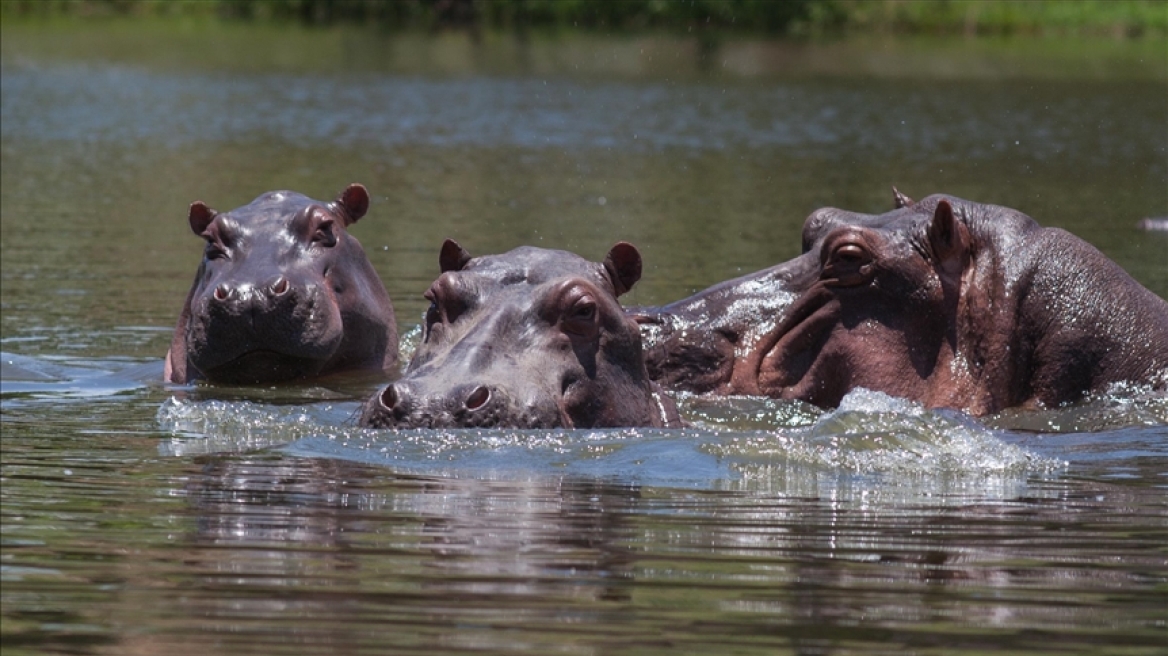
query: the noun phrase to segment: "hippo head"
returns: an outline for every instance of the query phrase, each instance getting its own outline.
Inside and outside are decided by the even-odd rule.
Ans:
[[[937,394],[936,373],[953,362],[955,342],[954,324],[963,273],[969,264],[971,238],[965,225],[955,218],[950,202],[939,200],[933,212],[925,212],[905,196],[896,211],[874,217],[832,209],[818,210],[806,220],[803,233],[803,255],[780,266],[795,298],[771,331],[761,336],[749,355],[735,367],[735,381],[750,391],[778,398],[800,399],[822,406],[834,406],[852,388],[865,387],[904,397],[922,399]]]
[[[1071,401],[1120,381],[1152,385],[1156,390],[1168,386],[1168,303],[1143,287],[1092,246],[1059,228],[1045,228],[1018,210],[938,194],[916,201],[894,189],[894,211],[870,216],[827,207],[811,214],[804,223],[801,257],[725,282],[665,306],[632,310],[642,325],[649,375],[667,388],[714,394],[749,394],[807,401],[825,407],[836,406],[847,392],[862,387],[914,400],[930,407],[949,407],[980,415],[1015,406],[1049,406]]]
[[[780,266],[796,299],[735,369],[734,376],[751,392],[833,406],[851,389],[863,387],[915,400],[931,407],[952,407],[978,415],[1016,406],[1048,406],[1072,401],[1115,382],[1127,381],[1163,387],[1168,377],[1168,306],[1089,244],[1058,228],[1044,228],[1018,210],[935,194],[918,202],[896,192],[896,211],[874,216],[828,208],[813,213],[804,224],[802,256]]]
[[[222,214],[197,201],[190,206],[189,221],[192,231],[206,241],[204,256],[177,327],[167,359],[166,379],[180,384],[195,378],[231,383],[270,383],[352,369],[392,370],[398,357],[396,325],[389,297],[356,239],[345,230],[365,214],[370,200],[364,187],[353,183],[332,202],[322,203],[292,191],[274,191],[262,195],[248,205]]]
[[[403,378],[379,391],[364,406],[360,424],[375,427],[454,427],[571,428],[664,425],[676,419],[676,409],[649,381],[642,358],[639,326],[626,316],[616,297],[631,288],[641,275],[641,258],[635,246],[621,242],[613,247],[602,265],[568,252],[523,246],[504,254],[472,258],[457,242],[446,240],[440,254],[441,273],[424,296],[432,303],[426,314],[423,337]]]

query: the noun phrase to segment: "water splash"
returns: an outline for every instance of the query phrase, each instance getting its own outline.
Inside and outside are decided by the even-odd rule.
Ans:
[[[1168,427],[1168,391],[1155,389],[1150,385],[1121,382],[1112,384],[1102,392],[1089,395],[1079,402],[1060,407],[1036,410],[1009,409],[985,420],[988,426],[1017,430],[1047,432],[1102,432],[1133,426]]]
[[[770,430],[813,425],[825,413],[822,409],[800,401],[788,401],[755,396],[712,397],[685,393],[676,394],[679,410],[690,424],[715,430]]]
[[[734,452],[748,459],[778,456],[817,465],[864,473],[874,472],[923,473],[943,471],[999,471],[1034,466],[1047,469],[1053,464],[1004,441],[991,430],[964,414],[948,410],[928,410],[919,404],[864,389],[856,389],[844,397],[839,408],[823,415],[812,425],[778,434],[735,436],[726,452]]]
[[[527,430],[487,429],[406,430],[366,430],[352,425],[353,404],[274,407],[248,402],[167,400],[157,413],[160,426],[174,435],[159,447],[164,456],[277,448],[294,456],[343,459],[392,468],[400,472],[458,478],[581,476],[642,484],[723,489],[759,488],[818,494],[824,487],[902,485],[911,478],[915,492],[946,493],[972,485],[1016,489],[1030,474],[1055,472],[1064,465],[1003,441],[997,433],[958,413],[927,410],[915,403],[860,389],[847,396],[840,408],[810,421],[811,411],[745,399],[730,400],[730,407],[754,406],[768,410],[763,415],[804,425],[762,428],[757,415],[752,428],[700,425],[685,429]],[[719,414],[710,410],[710,403],[689,400],[690,407],[701,407],[706,421]]]
[[[1063,471],[1067,463],[1038,454],[1006,441],[1002,432],[989,429],[962,413],[946,410],[928,410],[918,404],[860,388],[843,397],[840,408],[822,415],[813,425],[772,433],[733,432],[725,441],[708,446],[710,452],[733,460],[741,481],[735,488],[768,493],[807,497],[825,497],[870,503],[913,500],[927,497],[937,504],[942,497],[956,503],[969,495],[1006,500],[1027,493],[1029,478]]]
[[[251,401],[226,401],[222,400],[194,401],[171,397],[159,407],[157,421],[161,430],[170,433],[171,437],[160,445],[159,450],[162,455],[181,456],[221,452],[243,452],[272,447],[329,430],[327,425],[330,419],[335,419],[336,407],[332,404],[277,406],[256,403]]]

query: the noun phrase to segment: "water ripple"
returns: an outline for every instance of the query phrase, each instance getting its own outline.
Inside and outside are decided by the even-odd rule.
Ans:
[[[847,82],[810,85],[793,81],[749,86],[705,83],[600,83],[562,79],[499,78],[483,77],[449,80],[373,75],[330,77],[283,75],[165,75],[113,66],[47,66],[7,64],[1,81],[2,137],[90,142],[155,142],[177,147],[196,142],[274,139],[289,142],[325,142],[344,147],[406,145],[642,150],[756,148],[818,149],[846,144],[851,153],[928,154],[930,161],[991,159],[1013,149],[1040,160],[1075,154],[1105,163],[1134,156],[1131,142],[1111,134],[1123,126],[1099,124],[1095,140],[1083,147],[1082,134],[1055,126],[1077,125],[1076,114],[1107,115],[1115,97],[1080,98],[1058,103],[1043,102],[1044,88],[1005,89],[991,85],[975,97],[948,92],[942,82],[927,90],[884,80],[885,94]],[[968,135],[983,135],[971,144]]]
[[[167,400],[158,411],[158,423],[173,436],[158,447],[163,455],[187,456],[191,454],[276,448],[295,456],[335,458],[390,467],[393,471],[452,477],[507,478],[577,476],[654,485],[712,488],[770,488],[777,484],[806,491],[868,476],[868,485],[900,485],[913,478],[914,489],[940,492],[997,477],[990,487],[1002,485],[1002,478],[1020,481],[1030,474],[1060,471],[1062,463],[1003,441],[998,434],[957,412],[927,410],[916,404],[860,389],[849,395],[839,409],[822,415],[810,425],[747,430],[695,426],[687,429],[527,430],[477,429],[453,430],[368,430],[345,424],[356,408],[351,404],[274,407],[247,402]]]

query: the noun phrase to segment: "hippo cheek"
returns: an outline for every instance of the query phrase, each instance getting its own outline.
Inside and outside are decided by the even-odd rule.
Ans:
[[[647,372],[642,369],[640,350],[635,342],[628,345],[617,344],[622,340],[609,340],[603,349],[580,349],[575,360],[563,364],[560,368],[557,404],[565,426],[573,428],[594,428],[636,425],[643,425],[658,413],[653,405]],[[587,357],[580,357],[582,351]]]
[[[598,380],[572,386],[563,396],[561,402],[561,410],[564,426],[571,428],[598,428],[646,424],[646,418],[654,416],[655,411],[646,400],[650,398],[648,390],[636,390],[627,383],[622,385],[620,381],[602,381]]]
[[[594,426],[597,416],[604,411],[602,401],[604,392],[594,382],[574,373],[569,373],[564,375],[561,385],[561,391],[556,400],[557,411],[562,419],[561,423],[567,428],[586,427]]]

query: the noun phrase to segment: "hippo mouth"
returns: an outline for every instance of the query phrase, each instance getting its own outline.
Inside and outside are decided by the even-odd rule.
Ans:
[[[815,390],[804,389],[808,384],[804,379],[815,363],[834,326],[838,324],[840,307],[829,285],[820,283],[814,285],[792,305],[785,319],[770,333],[763,336],[752,358],[746,363],[750,370],[747,377],[757,381],[758,393],[776,398],[795,398],[804,399]]]
[[[229,384],[260,384],[304,378],[318,374],[325,364],[325,360],[308,357],[290,355],[264,349],[259,349],[244,353],[228,361],[210,367],[200,368],[208,379]]]

